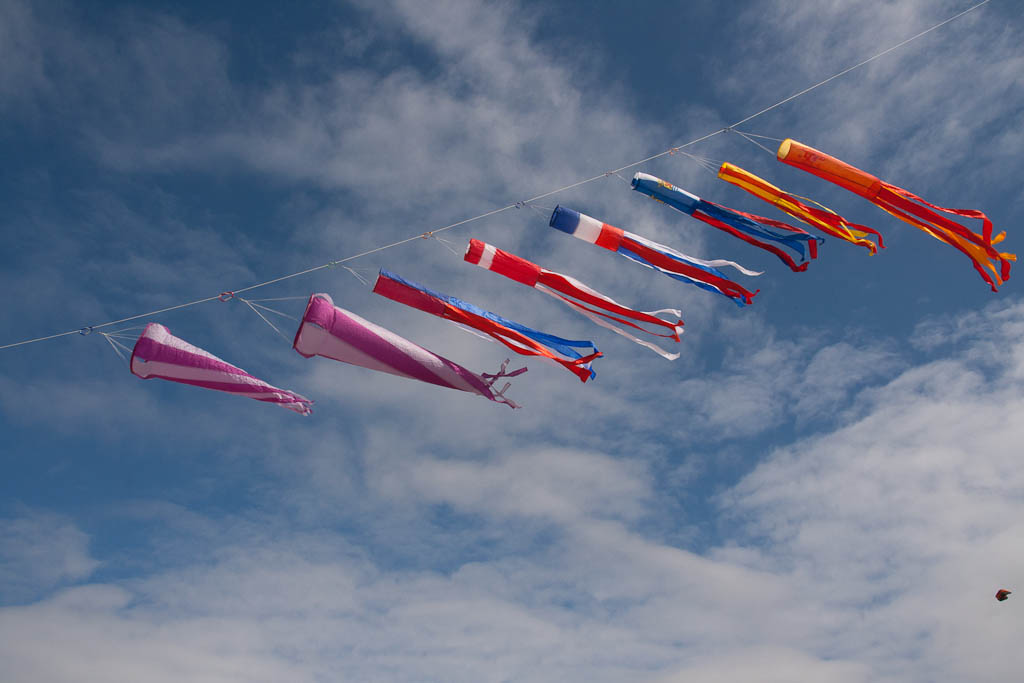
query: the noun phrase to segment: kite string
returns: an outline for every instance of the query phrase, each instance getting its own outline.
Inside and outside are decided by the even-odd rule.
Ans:
[[[777,154],[769,149],[747,134],[739,130],[731,129],[731,132],[735,133],[739,135],[756,146],[774,156]]]
[[[241,297],[236,297],[249,307],[254,312],[284,340],[289,343],[293,341],[283,333],[265,316],[258,310],[257,306],[266,310],[291,318],[290,316],[253,303],[246,299]]]
[[[525,200],[504,206],[430,231],[435,234],[459,227],[596,181],[603,178],[677,152],[735,128],[812,91],[905,45],[987,4],[991,0],[983,0],[973,6],[901,42],[732,124],[656,154],[566,186],[545,192]],[[86,334],[97,329],[194,306],[219,299],[221,295],[215,295],[164,308],[159,309],[100,324],[0,346],[1,350],[67,336],[77,333]],[[422,237],[424,232],[343,258],[233,291],[241,293],[305,275],[412,242]]]
[[[133,352],[128,347],[114,339],[112,333],[107,333],[99,332],[107,341],[116,354],[125,362],[129,362],[129,356],[124,354],[126,351],[129,355]]]
[[[554,210],[549,208],[543,207],[539,207],[531,204],[527,206],[529,208],[546,219]]]
[[[93,330],[163,313],[181,309],[216,300],[220,296],[212,296],[177,305],[127,317],[122,319],[59,333],[0,346],[1,350],[71,335],[76,333],[86,335]]]
[[[262,310],[284,317],[296,322],[300,322],[299,319],[293,316],[260,304],[250,300],[239,298],[243,301]]]
[[[825,79],[747,117],[733,124],[727,128],[732,129],[764,114],[844,75],[873,61],[937,29],[971,12],[988,3],[991,0],[984,0],[967,9],[911,37]]]
[[[348,272],[360,282],[365,286],[369,286],[369,281],[365,278],[353,268],[348,266],[342,266],[342,268]]]
[[[705,157],[696,155],[680,150],[677,151],[679,153],[689,158],[699,165],[703,169],[713,175],[717,175],[717,169],[720,163]]]
[[[631,181],[627,179],[615,171],[610,171],[605,173],[605,177],[614,177],[618,178],[627,184],[631,184]]]
[[[750,137],[774,141],[782,143],[784,139],[751,133],[746,131],[740,131],[737,130],[733,131]]]
[[[458,257],[462,255],[452,247],[452,243],[444,239],[434,235],[434,231],[430,231],[422,234],[421,237],[428,240],[432,239],[438,243],[454,255]]]

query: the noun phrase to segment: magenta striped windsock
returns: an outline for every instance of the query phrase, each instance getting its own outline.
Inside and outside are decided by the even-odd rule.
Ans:
[[[503,395],[508,386],[508,382],[499,392],[492,386],[500,377],[511,377],[525,372],[527,368],[505,373],[506,362],[497,374],[477,374],[347,310],[335,306],[330,295],[319,293],[311,296],[292,347],[304,357],[320,356],[378,371],[480,395],[490,400],[518,407]]]
[[[142,379],[158,378],[238,395],[276,404],[304,415],[310,415],[312,401],[292,392],[275,387],[216,357],[172,335],[164,325],[149,322],[136,343],[130,361],[131,372]]]

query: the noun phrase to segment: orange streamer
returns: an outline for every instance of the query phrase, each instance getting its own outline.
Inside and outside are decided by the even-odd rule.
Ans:
[[[1005,238],[1005,231],[994,235],[992,223],[986,214],[977,210],[947,208],[931,204],[909,191],[886,182],[827,154],[788,138],[779,147],[777,159],[840,186],[865,198],[892,215],[920,229],[935,238],[954,247],[970,258],[975,269],[994,291],[1010,277],[1011,262],[1016,262],[1016,254],[1000,252],[993,247]],[[977,219],[983,221],[982,234],[978,234],[961,224],[940,215],[936,211],[963,217]]]

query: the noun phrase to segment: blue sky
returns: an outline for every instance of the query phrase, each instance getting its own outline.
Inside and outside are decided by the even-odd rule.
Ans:
[[[240,302],[215,302],[154,317],[179,337],[317,402],[311,418],[222,394],[134,377],[99,335],[74,335],[0,352],[0,661],[13,681],[633,680],[1006,681],[1024,665],[1017,604],[991,598],[1024,576],[1024,475],[1020,468],[1024,311],[1016,276],[993,295],[961,255],[854,196],[788,168],[737,135],[719,135],[691,149],[705,158],[730,161],[883,232],[888,248],[875,256],[830,238],[806,273],[644,198],[613,177],[547,198],[703,258],[728,258],[766,273],[742,284],[763,290],[747,309],[551,231],[538,211],[515,209],[457,229],[355,261],[364,276],[381,267],[559,336],[595,340],[604,353],[592,384],[538,361],[509,390],[520,412],[466,395],[297,354]],[[304,3],[301,8],[243,3],[78,6],[0,0],[0,192],[2,344],[78,328],[232,290],[392,242],[590,177],[722,128],[967,8],[968,2],[694,2],[632,9],[616,3]],[[809,143],[942,205],[985,209],[1016,252],[1024,102],[1021,20],[1014,2],[999,0],[745,125],[748,132]],[[536,294],[454,257],[471,236],[570,274],[630,306],[683,309],[687,332],[672,364]],[[375,296],[344,269],[329,269],[259,290],[267,298],[329,292],[337,303],[475,370],[492,371],[507,353],[436,319]],[[727,206],[770,215],[770,209],[678,154],[637,167]],[[298,316],[302,302],[282,302],[281,310]]]

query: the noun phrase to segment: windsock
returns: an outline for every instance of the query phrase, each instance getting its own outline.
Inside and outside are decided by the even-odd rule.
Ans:
[[[818,243],[825,240],[802,229],[783,222],[725,207],[703,199],[652,175],[637,172],[630,183],[633,189],[696,219],[721,230],[748,243],[774,254],[795,272],[806,271],[810,260],[817,258]],[[792,256],[780,247],[786,247],[796,254],[800,262],[795,262]]]
[[[987,215],[979,210],[945,208],[928,202],[909,191],[891,184],[825,153],[787,138],[780,146],[777,155],[778,160],[817,176],[863,197],[899,219],[956,248],[971,259],[972,265],[994,292],[1010,276],[1011,262],[1016,260],[1016,254],[999,252],[993,247],[1005,238],[1005,230],[993,236],[993,225]],[[977,219],[983,221],[982,234],[978,234],[961,224],[940,215],[936,211],[958,216]]]
[[[135,345],[129,362],[132,374],[144,379],[157,378],[237,395],[276,404],[303,415],[311,414],[312,401],[298,394],[275,387],[220,359],[215,356],[172,335],[165,326],[155,323],[148,323]]]
[[[584,382],[596,376],[589,363],[603,355],[590,341],[569,340],[541,332],[507,319],[451,296],[441,294],[382,269],[379,274],[373,291],[392,300],[479,331],[491,337],[519,354],[545,358],[563,366]],[[583,356],[577,349],[586,349],[590,352]]]
[[[723,163],[718,174],[719,178],[739,187],[773,205],[780,210],[830,235],[868,249],[871,254],[876,253],[878,247],[885,248],[881,236],[875,229],[850,222],[830,209],[819,204],[817,208],[804,203],[799,197],[784,191],[765,180],[730,163]],[[875,235],[878,239],[877,246],[867,235]],[[806,200],[816,204],[814,200]]]
[[[643,312],[626,307],[572,277],[546,269],[516,255],[475,239],[471,239],[463,260],[543,292],[561,301],[593,322],[654,351],[666,359],[673,360],[679,357],[679,353],[669,353],[660,347],[608,322],[612,320],[644,333],[658,337],[669,338],[679,343],[683,329],[680,310],[671,309]],[[677,319],[673,322],[657,316],[667,313]],[[653,331],[650,327],[660,328],[662,332]]]
[[[503,396],[509,386],[509,382],[499,391],[493,387],[497,380],[504,377],[513,377],[525,372],[526,368],[506,373],[507,359],[497,374],[475,373],[345,309],[335,306],[329,295],[318,293],[311,295],[293,343],[293,348],[305,357],[319,356],[386,373],[480,395],[486,399],[518,408],[515,403]]]
[[[588,216],[576,211],[558,206],[554,211],[549,222],[550,226],[585,241],[615,252],[673,278],[728,297],[741,307],[750,304],[757,291],[752,293],[726,277],[718,268],[728,266],[735,268],[746,275],[757,276],[760,272],[751,271],[731,261],[723,260],[707,261],[695,258]]]

